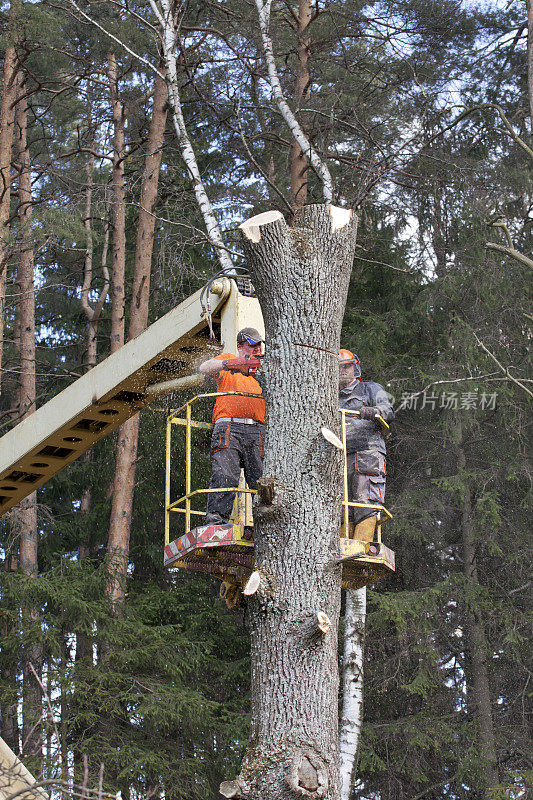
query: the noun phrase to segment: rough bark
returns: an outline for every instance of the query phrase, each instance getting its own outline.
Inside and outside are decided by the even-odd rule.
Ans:
[[[358,747],[363,715],[363,664],[366,610],[366,586],[356,590],[347,590],[346,597],[343,663],[343,700],[340,729],[340,761],[341,783],[341,800],[349,800],[351,787],[354,781]]]
[[[533,2],[530,0],[526,0],[527,12],[527,84],[529,100],[529,113],[530,129],[533,134]]]
[[[9,227],[11,188],[11,156],[14,128],[14,112],[17,88],[16,83],[17,59],[14,45],[9,40],[10,31],[8,31],[8,43],[5,50],[3,69],[2,90],[0,102],[0,368],[2,363],[4,340],[5,314],[5,303],[7,272],[7,263],[9,243]],[[21,2],[12,2],[9,17],[9,29],[13,21]]]
[[[109,240],[108,212],[106,206],[104,222],[104,234],[100,264],[103,280],[97,301],[92,307],[89,300],[95,274],[92,219],[93,215],[94,168],[95,156],[90,152],[85,167],[86,181],[84,211],[85,251],[83,281],[80,300],[82,308],[87,320],[87,347],[84,366],[86,371],[91,370],[97,363],[98,328],[104,304],[109,292],[110,278],[107,263]],[[92,555],[88,538],[89,531],[83,517],[92,510],[92,485],[88,480],[82,493],[80,503],[81,523],[80,528],[80,541],[78,549],[78,559],[81,564]],[[76,705],[79,699],[75,695],[72,701],[75,710],[72,715],[73,739],[72,757],[75,780],[82,784],[84,774],[83,753],[79,743],[88,732],[86,726],[82,730],[76,721]],[[93,638],[84,633],[78,632],[76,636],[75,660],[77,665],[92,662]],[[89,150],[95,150],[93,117],[91,97],[91,83],[87,85],[87,122]],[[62,749],[62,759],[63,775],[67,774],[66,717],[61,714],[61,736],[65,743]],[[84,468],[92,462],[93,451],[89,450],[81,458]],[[61,693],[63,704],[65,688],[62,684]],[[66,658],[65,646],[62,648],[62,657]]]
[[[111,51],[108,55],[108,74],[112,107],[114,135],[113,174],[112,183],[113,189],[112,240],[111,325],[110,348],[113,353],[124,344],[124,329],[125,291],[124,287],[126,251],[126,232],[125,179],[124,172],[125,150],[125,121],[126,117],[125,108],[120,98],[118,83],[118,74],[115,54]]]
[[[18,219],[21,244],[17,278],[19,298],[18,315],[20,336],[19,343],[20,364],[18,405],[20,418],[24,419],[35,410],[36,391],[35,330],[34,251],[33,247],[31,167],[27,141],[27,102],[25,96],[25,84],[19,72],[18,91],[15,119],[16,168],[18,179]],[[25,645],[23,656],[23,752],[30,755],[40,755],[42,746],[42,733],[40,723],[42,711],[42,699],[39,681],[42,670],[42,648],[40,642],[35,640]],[[38,536],[36,492],[32,492],[20,505],[16,512],[16,523],[19,535],[19,562],[21,570],[31,579],[38,576]],[[30,629],[37,630],[39,617],[38,606],[23,604],[23,614]]]
[[[132,294],[130,312],[129,339],[134,338],[146,328],[148,319],[150,276],[153,246],[155,218],[152,212],[156,201],[166,121],[167,88],[162,77],[156,76],[154,84],[154,97],[149,135],[141,188],[139,218],[137,234]],[[129,550],[129,546],[139,428],[139,415],[135,415],[119,428],[117,456],[113,489],[111,516],[108,542],[109,596],[112,606],[118,610],[123,603]]]
[[[465,671],[467,689],[476,718],[478,730],[480,751],[483,761],[484,785],[477,787],[478,796],[484,800],[490,797],[490,789],[499,783],[498,767],[487,659],[487,644],[483,621],[479,611],[471,601],[479,592],[479,582],[473,521],[473,500],[472,489],[466,470],[467,462],[463,441],[463,429],[459,414],[456,429],[456,451],[458,470],[464,478],[461,512],[461,531],[463,554],[463,567],[466,586],[464,634],[469,666]]]
[[[153,209],[156,202],[167,114],[168,92],[164,78],[159,74],[154,81],[154,93],[150,129],[141,186],[139,215],[136,242],[131,308],[128,339],[134,338],[146,328],[148,320],[150,279],[155,223]]]
[[[312,18],[312,13],[310,0],[299,0],[299,8],[297,24],[298,41],[297,46],[297,56],[298,60],[295,89],[295,97],[296,109],[300,106],[302,100],[307,99],[311,82],[311,76],[309,66],[309,53],[310,39],[308,28]],[[293,139],[291,147],[290,172],[291,183],[290,194],[291,205],[295,211],[306,204],[307,196],[307,182],[308,160],[297,141]],[[305,125],[302,120],[302,129],[305,134]]]
[[[84,223],[86,244],[85,251],[83,281],[80,301],[84,313],[88,321],[87,348],[85,365],[87,370],[91,369],[97,362],[97,340],[98,324],[105,301],[109,291],[110,282],[107,261],[109,230],[106,218],[101,263],[102,273],[104,281],[96,303],[93,308],[89,302],[89,295],[91,291],[94,276],[93,265],[94,250],[93,245],[92,216],[92,202],[94,183],[94,168],[95,158],[94,153],[90,152],[87,161],[85,168],[87,179],[85,192]],[[94,152],[94,125],[92,117],[92,108],[89,85],[87,89],[88,98],[87,103],[87,119],[89,134],[89,141],[88,150]]]
[[[15,137],[17,156],[18,192],[19,203],[18,210],[19,231],[21,242],[17,281],[19,297],[18,315],[20,334],[19,346],[20,362],[19,393],[19,413],[23,418],[35,410],[36,387],[35,372],[35,300],[33,267],[34,257],[32,221],[32,199],[30,158],[27,143],[27,102],[24,96],[25,84],[21,82],[19,87],[20,98],[16,107]]]
[[[19,696],[17,674],[19,667],[18,653],[16,648],[10,647],[0,647],[0,674],[4,690],[0,718],[0,735],[12,750],[16,753],[19,749],[19,731],[18,710]],[[13,636],[15,626],[6,614],[0,620],[0,634],[2,642],[7,642],[9,637]],[[16,561],[13,555],[11,547],[6,547],[5,558],[3,566],[4,571],[11,572],[16,570]]]
[[[356,218],[339,209],[341,220],[334,224],[330,205],[306,206],[296,214],[295,227],[289,228],[278,212],[261,215],[243,224],[245,250],[265,320],[267,353],[264,363],[267,418],[264,481],[275,490],[259,494],[254,514],[256,567],[270,591],[253,593],[248,602],[251,637],[252,695],[251,742],[236,783],[242,796],[251,800],[305,797],[335,799],[339,798],[337,632],[340,606],[339,525],[342,455],[321,436],[321,426],[338,428],[338,368],[336,356],[356,238]],[[316,624],[318,611],[324,612],[332,623],[325,634]]]

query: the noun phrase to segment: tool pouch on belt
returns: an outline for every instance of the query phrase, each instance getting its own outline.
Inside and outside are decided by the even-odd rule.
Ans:
[[[360,474],[385,478],[386,474],[386,461],[384,455],[374,450],[365,450],[359,451],[355,454],[355,469]]]
[[[363,476],[363,483],[360,487],[360,491],[364,492],[365,496],[363,499],[367,502],[381,504],[384,502],[385,492],[386,470],[386,461],[383,453],[373,450],[358,451],[355,455],[355,466],[356,472]]]
[[[231,422],[227,422],[226,424],[215,425],[215,429],[213,431],[211,441],[211,454],[221,450],[226,449],[229,445]]]

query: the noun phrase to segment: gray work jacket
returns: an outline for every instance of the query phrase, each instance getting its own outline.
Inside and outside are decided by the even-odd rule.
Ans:
[[[339,409],[358,411],[363,407],[376,407],[385,421],[390,423],[395,418],[395,414],[386,391],[381,385],[372,381],[362,382],[357,380],[339,392]],[[371,450],[386,454],[386,447],[379,423],[373,420],[364,420],[357,417],[351,417],[346,415],[346,450],[348,454],[367,450]]]

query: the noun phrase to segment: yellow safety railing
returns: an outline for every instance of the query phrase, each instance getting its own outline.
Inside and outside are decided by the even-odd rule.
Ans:
[[[170,414],[167,419],[166,438],[165,512],[165,545],[170,542],[170,512],[177,512],[185,515],[185,531],[191,530],[191,516],[205,517],[205,512],[192,509],[191,499],[214,490],[204,489],[197,489],[191,490],[191,446],[193,429],[204,429],[211,430],[213,424],[192,419],[192,405],[202,399],[233,395],[248,397],[262,397],[262,395],[244,392],[229,391],[216,393],[207,393],[195,396]],[[170,502],[171,487],[170,482],[171,437],[172,425],[185,426],[185,494],[174,502]],[[240,501],[238,504],[240,521],[244,524],[247,518],[251,516],[251,496],[257,491],[241,485],[237,487],[217,488],[215,492],[236,492]]]
[[[208,393],[195,396],[170,414],[167,419],[166,436],[165,515],[165,545],[170,543],[170,511],[185,514],[185,531],[191,530],[191,518],[195,516],[204,517],[206,512],[192,509],[192,499],[212,491],[237,493],[239,514],[239,520],[243,525],[251,515],[251,497],[257,491],[248,488],[243,484],[237,487],[221,488],[213,490],[203,488],[191,490],[191,453],[192,433],[193,429],[205,429],[209,430],[213,427],[212,423],[205,422],[192,419],[192,406],[199,400],[229,395],[252,397],[263,397],[253,393],[227,391],[219,393]],[[381,544],[381,523],[387,519],[392,519],[392,515],[383,505],[348,501],[348,476],[346,452],[346,416],[359,416],[357,411],[341,410],[341,436],[344,452],[343,487],[343,515],[345,531],[348,531],[349,508],[355,507],[376,510],[377,523],[376,527],[377,539]],[[177,500],[171,502],[170,496],[171,492],[171,434],[173,425],[185,426],[185,494]],[[383,429],[388,430],[388,426],[384,419],[378,418]]]

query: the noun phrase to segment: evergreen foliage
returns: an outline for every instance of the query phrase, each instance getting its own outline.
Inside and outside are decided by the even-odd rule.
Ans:
[[[529,747],[528,551],[531,475],[527,447],[530,321],[528,266],[485,245],[509,243],[527,257],[531,242],[531,162],[492,104],[498,104],[518,137],[529,142],[523,3],[334,0],[317,3],[310,48],[313,83],[301,114],[312,142],[329,155],[340,201],[359,210],[360,230],[344,325],[344,345],[358,353],[365,376],[381,382],[394,397],[398,416],[388,447],[388,503],[395,520],[385,528],[386,543],[396,552],[397,574],[370,590],[365,659],[365,713],[354,799],[405,800],[492,800],[525,798],[533,780]],[[126,607],[122,616],[111,616],[105,596],[105,555],[115,448],[113,435],[96,446],[90,459],[76,461],[39,490],[39,576],[33,581],[17,570],[18,537],[14,514],[0,520],[0,735],[22,705],[24,652],[38,640],[43,645],[43,755],[29,764],[39,776],[82,782],[87,756],[89,786],[97,788],[101,763],[105,790],[125,797],[216,798],[220,781],[237,771],[248,734],[248,637],[242,612],[230,613],[217,598],[217,580],[162,569],[164,409],[143,412],[138,456]],[[93,303],[104,281],[101,263],[110,213],[111,113],[105,68],[110,41],[76,16],[70,3],[23,2],[15,28],[18,54],[27,75],[34,196],[38,406],[69,384],[86,369],[86,321],[80,302],[85,252],[84,203],[88,149],[96,150],[92,226],[95,269],[90,298]],[[185,116],[208,188],[232,247],[238,251],[235,224],[256,211],[285,206],[278,193],[287,194],[288,135],[268,97],[253,8],[240,0],[221,3],[191,2],[183,6],[180,76]],[[152,322],[198,288],[217,270],[171,124],[167,128],[158,198],[150,314]],[[119,82],[126,106],[127,260],[126,290],[129,304],[140,187],[150,113],[151,74],[118,49]],[[16,424],[18,294],[16,282],[18,230],[11,225],[1,407],[3,432]],[[488,787],[471,638],[472,621],[483,632],[499,783]],[[154,64],[159,59],[156,40],[134,14],[110,4],[85,3],[82,7]],[[272,22],[283,88],[291,96],[297,51],[289,4],[275,3]],[[107,299],[98,331],[98,360],[109,353],[110,303]],[[199,435],[195,482],[207,485],[207,439]],[[475,577],[466,573],[465,544],[474,552]],[[33,603],[40,617],[30,625],[20,611]],[[309,201],[319,197],[318,179],[309,174]],[[93,493],[89,512],[79,510],[85,489]],[[184,402],[180,395],[155,404],[169,408]],[[24,753],[20,730],[7,743]],[[132,3],[129,11],[147,16],[147,4]],[[182,480],[176,448],[174,486]],[[484,105],[456,122],[463,109]]]

